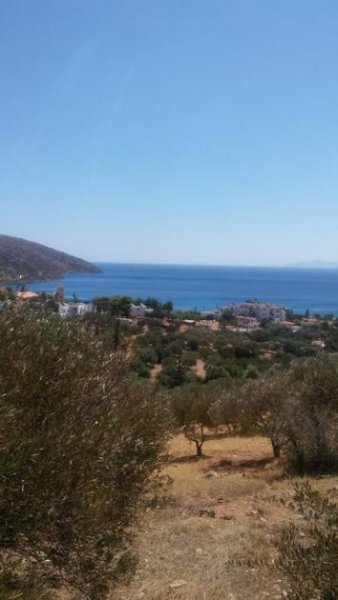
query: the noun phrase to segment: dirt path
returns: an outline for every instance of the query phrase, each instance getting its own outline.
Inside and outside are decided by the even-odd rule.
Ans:
[[[202,379],[205,379],[206,375],[205,363],[204,362],[202,359],[198,359],[197,358],[196,363],[192,368],[192,369],[196,374],[196,375]]]

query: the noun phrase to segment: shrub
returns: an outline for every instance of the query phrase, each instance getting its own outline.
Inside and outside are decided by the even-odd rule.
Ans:
[[[150,372],[148,366],[140,359],[135,358],[132,362],[131,361],[130,368],[132,372],[137,374],[139,377],[144,378],[149,378],[150,376]]]
[[[208,354],[206,364],[206,375],[207,381],[220,378],[229,378],[229,373],[226,367],[223,359],[218,355],[214,355]]]
[[[156,353],[152,347],[150,346],[146,346],[138,349],[137,353],[137,357],[144,363],[148,366],[150,366],[156,363],[157,363],[158,358]]]
[[[128,531],[140,502],[147,492],[150,475],[154,476],[165,436],[166,408],[164,399],[157,395],[155,388],[128,378],[125,358],[118,353],[108,353],[97,335],[91,334],[79,323],[61,321],[57,315],[48,314],[40,307],[12,307],[0,313],[0,553],[2,568],[0,583],[10,599],[13,590],[24,590],[34,583],[31,595],[17,597],[33,598],[40,588],[55,589],[63,582],[80,590],[83,598],[102,599],[106,596],[109,586],[130,568]]]
[[[205,441],[206,441],[205,428],[212,424],[209,411],[211,406],[212,398],[209,393],[206,385],[191,384],[180,388],[176,393],[172,395],[172,409],[177,425],[181,427],[185,435],[190,441],[195,443],[196,451],[196,456],[203,457],[202,448]]]
[[[189,367],[190,366],[194,366],[198,357],[197,353],[193,352],[189,351],[191,352],[186,352],[182,353],[181,359],[182,365]]]
[[[169,388],[173,388],[181,385],[185,382],[186,378],[185,372],[181,364],[170,357],[168,357],[166,361],[163,363],[163,367],[157,378],[160,383],[164,386]]]
[[[289,371],[289,387],[291,393],[287,408],[287,419],[285,425],[285,437],[287,441],[285,448],[291,467],[301,474],[306,472],[319,471],[331,471],[338,468],[338,360],[336,355],[324,355],[311,359],[296,361]]]
[[[254,427],[270,437],[274,455],[277,459],[283,450],[289,468],[298,473],[332,471],[338,469],[338,356],[326,354],[315,358],[297,360],[286,370],[273,369],[255,379],[247,379],[216,400],[212,412],[221,423],[224,413],[229,420],[229,405],[241,424],[242,431],[246,432]]]
[[[307,484],[296,487],[293,508],[304,517],[304,527],[290,525],[284,530],[279,545],[279,566],[284,574],[288,577],[290,589],[288,596],[291,600],[335,600],[338,596],[338,579],[337,575],[338,555],[338,506],[324,498]]]
[[[191,338],[187,340],[187,347],[190,351],[195,352],[198,350],[199,344],[199,340],[196,338],[191,337]]]

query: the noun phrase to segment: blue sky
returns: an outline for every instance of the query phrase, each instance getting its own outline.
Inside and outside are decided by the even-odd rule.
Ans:
[[[0,167],[1,233],[24,237],[94,260],[206,264],[279,265],[311,259],[338,260],[338,2],[334,0],[17,0],[0,1]]]

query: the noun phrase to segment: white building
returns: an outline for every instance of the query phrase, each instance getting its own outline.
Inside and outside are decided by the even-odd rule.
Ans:
[[[89,313],[95,312],[95,306],[93,303],[75,302],[71,302],[67,303],[58,303],[58,313],[61,318],[69,318],[77,316],[83,316]]]
[[[89,313],[95,312],[95,306],[94,304],[89,302],[89,303],[80,302],[75,304],[77,304],[77,312],[78,316],[82,316]]]
[[[130,309],[129,313],[131,318],[138,318],[147,316],[152,314],[153,313],[153,309],[148,307],[142,303],[141,302],[138,306],[132,303],[130,307]]]
[[[230,310],[235,316],[240,316],[253,317],[261,321],[265,320],[269,320],[276,323],[281,320],[285,320],[286,316],[286,310],[281,306],[263,302],[255,301],[249,301],[245,302],[232,305],[225,307],[226,310]]]

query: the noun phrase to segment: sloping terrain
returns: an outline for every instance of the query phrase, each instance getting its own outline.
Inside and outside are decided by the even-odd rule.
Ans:
[[[95,265],[65,253],[34,242],[5,235],[0,235],[0,281],[6,282],[17,281],[40,280],[58,278],[68,273],[76,273],[80,272],[91,273],[99,272],[99,270]]]
[[[139,561],[135,575],[129,585],[122,586],[112,594],[111,599],[126,600],[281,600],[288,597],[286,580],[277,567],[276,560],[278,555],[276,543],[284,526],[291,522],[300,523],[302,518],[287,507],[287,502],[293,499],[295,482],[302,479],[286,477],[277,461],[273,459],[269,440],[258,436],[250,438],[232,436],[216,437],[205,443],[205,458],[198,460],[193,455],[195,450],[181,433],[170,442],[169,461],[163,472],[173,480],[169,490],[169,503],[148,508],[137,531],[136,545]],[[307,478],[312,487],[334,500],[337,496],[337,477],[330,475]]]

